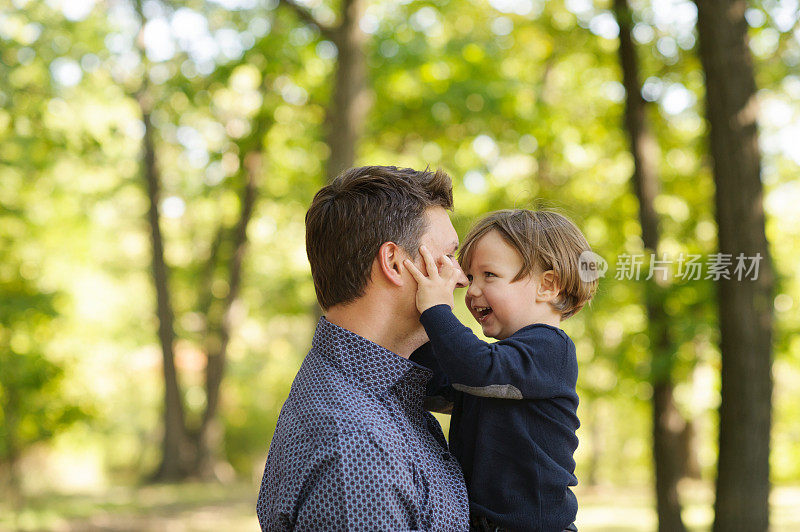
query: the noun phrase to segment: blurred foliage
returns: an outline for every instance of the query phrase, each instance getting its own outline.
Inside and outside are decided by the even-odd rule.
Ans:
[[[85,413],[65,396],[62,386],[64,371],[60,365],[49,360],[37,349],[39,345],[46,343],[55,314],[52,295],[36,292],[26,283],[12,282],[0,282],[0,292],[3,296],[3,306],[0,314],[0,368],[0,462],[9,462],[12,467],[23,451],[35,443],[48,440],[77,421],[85,417]]]
[[[143,126],[133,94],[146,82],[152,101],[158,163],[163,175],[162,219],[179,339],[175,356],[190,417],[203,411],[202,293],[223,299],[228,287],[218,270],[232,251],[224,246],[238,216],[243,157],[255,148],[263,149],[264,167],[256,210],[248,230],[249,247],[222,397],[226,457],[238,474],[258,478],[279,409],[311,340],[314,298],[304,246],[304,211],[325,177],[325,111],[330,99],[337,47],[275,0],[144,1],[147,23],[141,31],[131,3],[120,0],[15,0],[0,9],[0,398],[19,397],[28,418],[25,445],[53,434],[46,458],[33,459],[26,467],[48,467],[67,489],[136,478],[157,464],[162,386],[150,265],[147,199],[138,171]],[[358,152],[358,163],[443,168],[453,176],[456,208],[452,219],[461,236],[485,211],[514,206],[556,208],[575,220],[610,267],[591,306],[563,324],[578,346],[582,426],[577,460],[579,477],[597,482],[646,482],[650,477],[650,362],[642,282],[615,278],[616,256],[644,254],[630,180],[632,165],[622,124],[623,93],[616,53],[616,28],[607,0],[458,0],[440,1],[370,2],[360,27],[366,32],[372,107]],[[767,231],[777,271],[773,480],[800,480],[800,434],[796,422],[800,400],[800,245],[797,241],[800,157],[796,142],[800,120],[800,37],[789,2],[751,1],[748,15],[760,89]],[[662,191],[656,202],[663,238],[658,252],[676,260],[681,254],[714,254],[713,185],[706,153],[703,76],[696,56],[695,7],[688,1],[642,2],[633,3],[645,96],[661,150]],[[716,413],[719,397],[715,284],[710,280],[684,281],[673,275],[664,301],[677,354],[676,395],[682,414],[696,423],[696,448],[705,477],[712,478],[716,457]],[[319,20],[332,22],[339,4],[325,0],[303,2]],[[223,236],[216,261],[206,268],[220,227]],[[82,464],[78,476],[66,463]],[[469,324],[463,302],[458,315]]]

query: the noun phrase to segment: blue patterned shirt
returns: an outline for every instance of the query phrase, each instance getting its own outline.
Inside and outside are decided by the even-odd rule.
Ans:
[[[291,391],[281,411],[269,451],[257,504],[257,515],[263,531],[301,530],[318,531],[437,530],[450,532],[468,530],[469,508],[465,485],[459,465],[450,453],[438,422],[423,407],[426,384],[433,372],[354,333],[330,323],[323,317],[317,326],[312,345],[293,383]]]

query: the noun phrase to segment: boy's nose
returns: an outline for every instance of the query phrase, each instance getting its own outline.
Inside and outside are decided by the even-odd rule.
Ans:
[[[477,286],[477,284],[473,282],[473,283],[469,284],[469,286],[466,293],[466,296],[471,297],[476,297],[480,295],[480,291]]]

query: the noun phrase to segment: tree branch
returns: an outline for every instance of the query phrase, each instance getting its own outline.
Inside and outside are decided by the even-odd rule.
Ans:
[[[219,400],[219,391],[225,367],[225,363],[232,325],[231,320],[232,307],[237,298],[241,284],[242,267],[248,242],[247,233],[247,228],[253,213],[257,197],[257,182],[261,169],[261,151],[260,147],[244,156],[244,164],[246,175],[246,183],[241,195],[241,215],[234,233],[234,248],[230,263],[230,271],[229,290],[225,301],[222,322],[218,324],[219,343],[216,350],[207,352],[206,383],[207,402],[200,432],[202,437],[216,414]]]
[[[315,26],[319,28],[321,34],[328,39],[335,41],[337,29],[336,27],[325,24],[320,21],[306,8],[297,3],[293,0],[280,0],[280,3],[286,6],[295,12],[302,21]]]

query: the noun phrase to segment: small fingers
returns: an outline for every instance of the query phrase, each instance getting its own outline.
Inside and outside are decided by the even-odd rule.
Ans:
[[[451,259],[446,255],[442,255],[441,261],[442,263],[441,274],[447,273],[448,277],[454,269],[453,263]]]
[[[460,270],[456,265],[453,259],[448,256],[444,255],[442,261],[442,268],[440,272],[440,275],[455,286],[459,284],[460,280],[459,274]]]
[[[424,260],[428,275],[430,278],[438,277],[438,268],[435,261],[433,256],[430,252],[425,246],[420,246],[420,253]]]
[[[406,267],[411,275],[418,283],[425,279],[424,274],[408,259],[404,259],[403,263]]]

